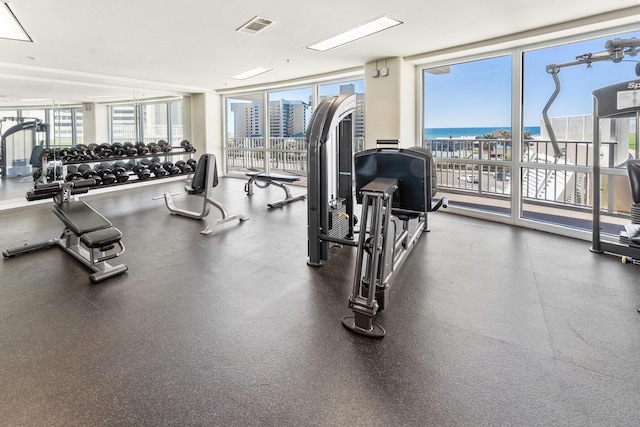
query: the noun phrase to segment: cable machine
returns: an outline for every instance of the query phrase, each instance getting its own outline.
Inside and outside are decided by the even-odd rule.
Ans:
[[[15,121],[19,122],[2,134],[0,155],[1,159],[0,164],[1,174],[2,178],[6,178],[31,174],[31,166],[41,166],[41,160],[38,154],[45,148],[49,148],[50,137],[49,125],[36,118],[28,118],[4,117],[0,121]]]
[[[601,88],[592,92],[593,98],[593,119],[594,145],[593,160],[594,180],[592,246],[591,250],[598,253],[605,252],[621,255],[624,262],[628,259],[635,260],[640,260],[640,239],[636,240],[640,235],[640,208],[639,192],[640,188],[636,188],[638,180],[638,169],[631,164],[638,161],[634,160],[628,163],[628,170],[634,202],[631,208],[631,215],[633,226],[625,226],[625,230],[620,232],[619,242],[602,241],[600,229],[601,201],[600,189],[601,185],[600,144],[600,118],[635,118],[636,124],[635,145],[639,146],[638,124],[640,124],[640,80],[636,79]]]
[[[633,241],[635,228],[625,226],[625,231],[620,232],[619,242],[604,241],[601,237],[601,127],[600,120],[604,118],[636,118],[636,132],[635,136],[636,150],[636,158],[638,158],[640,114],[640,80],[627,81],[598,89],[592,92],[593,100],[593,203],[592,244],[591,251],[599,253],[606,252],[623,256],[623,263],[628,256],[631,260],[640,259],[640,226],[638,226],[639,239],[636,245]],[[574,61],[558,64],[551,64],[546,67],[547,72],[552,75],[556,88],[542,111],[543,120],[553,148],[556,161],[564,155],[559,145],[547,114],[550,107],[555,100],[561,88],[558,74],[562,68],[578,65],[586,65],[589,69],[592,63],[602,61],[621,62],[625,56],[637,56],[640,39],[615,39],[605,42],[605,51],[593,54],[589,53],[578,56]],[[632,206],[632,221],[636,215],[633,211],[638,210],[637,215],[640,214],[640,184],[638,189],[631,188],[633,193],[637,193],[637,208],[634,194],[634,206]],[[640,176],[636,177],[632,176],[637,168],[629,168],[628,172],[632,188],[634,182],[640,183]],[[636,63],[635,71],[636,75],[640,76],[640,63]],[[614,168],[611,158],[608,167]],[[640,224],[640,216],[636,219]]]

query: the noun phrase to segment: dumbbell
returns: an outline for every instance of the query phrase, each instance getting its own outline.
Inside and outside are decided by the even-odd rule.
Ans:
[[[131,171],[132,171],[135,166],[137,165],[137,161],[133,159],[131,159],[126,162],[125,166],[124,166],[126,170]],[[137,149],[136,152],[137,154]]]
[[[147,145],[148,152],[153,153],[151,154],[156,154],[162,151],[161,150],[161,149],[156,143],[152,142],[148,144]]]
[[[180,174],[180,169],[173,164],[172,162],[168,161],[166,162],[164,162],[162,166],[170,175],[173,175]]]
[[[118,157],[122,157],[126,155],[126,151],[121,143],[117,142],[111,145],[111,149],[114,156]]]
[[[163,177],[167,175],[168,171],[164,169],[160,163],[158,162],[152,161],[149,167],[150,171],[157,177]]]
[[[124,144],[123,142],[123,147],[125,150],[125,155],[128,157],[134,157],[138,155],[138,151],[137,149],[132,142],[125,142]]]
[[[182,140],[180,144],[183,149],[188,152],[196,152],[195,147],[193,147],[189,141],[185,139],[186,140]]]
[[[65,179],[65,182],[69,182],[80,179],[83,179],[83,175],[79,172],[75,171],[77,172],[72,172],[67,174],[64,179]]]
[[[191,173],[192,171],[191,167],[185,162],[181,160],[180,160],[175,163],[176,168],[177,166],[183,174]]]
[[[186,163],[193,169],[191,170],[195,171],[197,165],[197,161],[194,159],[191,158],[186,161]]]
[[[95,185],[101,185],[102,183],[102,177],[95,171],[90,169],[83,172],[83,178],[86,179],[92,179],[95,181]]]
[[[117,166],[112,169],[112,173],[115,175],[116,181],[116,182],[120,183],[124,183],[125,182],[129,179],[129,175],[124,167],[120,166]]]
[[[109,158],[113,157],[113,150],[112,150],[110,145],[106,143],[102,143],[104,144],[100,144],[96,150],[96,152],[100,158]]]
[[[112,173],[111,169],[101,169],[97,171],[98,176],[100,176],[104,185],[110,185],[116,183],[117,181],[116,175]]]
[[[149,151],[149,150],[144,143],[140,142],[139,142],[135,144],[135,147],[137,150],[138,155],[146,155]]]
[[[81,164],[77,167],[78,172],[82,173],[83,174],[88,171],[91,170],[91,166],[85,163]]]
[[[170,152],[172,148],[171,149],[170,143],[164,140],[160,140],[157,143],[159,147],[160,146],[162,152]]]
[[[140,180],[146,180],[150,178],[151,177],[151,173],[149,169],[148,168],[144,166],[137,170],[137,175]]]

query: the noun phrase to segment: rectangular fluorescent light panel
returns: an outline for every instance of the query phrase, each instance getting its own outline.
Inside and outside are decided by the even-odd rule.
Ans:
[[[0,38],[22,41],[33,42],[32,38],[28,34],[24,27],[18,20],[9,3],[7,2],[3,2],[0,6]]]
[[[258,67],[244,72],[232,77],[233,79],[240,80],[245,80],[256,76],[270,71],[273,70],[270,68]]]
[[[339,34],[307,46],[304,48],[324,52],[334,48],[351,42],[390,28],[402,24],[402,22],[385,16],[383,16],[367,22],[366,22]]]

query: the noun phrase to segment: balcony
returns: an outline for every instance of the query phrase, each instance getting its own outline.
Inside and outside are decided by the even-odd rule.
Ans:
[[[520,176],[523,212],[523,217],[545,222],[549,222],[580,229],[590,229],[592,213],[592,142],[558,141],[564,157],[557,159],[553,157],[553,148],[549,140],[526,140],[521,160],[522,169]],[[432,149],[436,163],[440,192],[447,195],[454,205],[506,215],[510,215],[513,175],[519,171],[512,171],[511,140],[469,139],[425,139],[424,144]],[[631,199],[625,165],[616,169],[612,159],[617,158],[617,144],[613,142],[602,143],[603,161],[602,167],[614,168],[611,173],[603,173],[601,194],[602,198],[603,231],[616,235],[621,225],[629,222]]]

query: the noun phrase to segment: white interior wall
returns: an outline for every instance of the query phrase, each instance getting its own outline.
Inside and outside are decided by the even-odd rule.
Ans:
[[[366,89],[365,102],[365,148],[375,148],[377,140],[386,139],[399,140],[402,148],[416,145],[416,124],[415,105],[416,95],[414,66],[407,63],[401,58],[396,57],[370,62],[365,65],[365,85]]]

